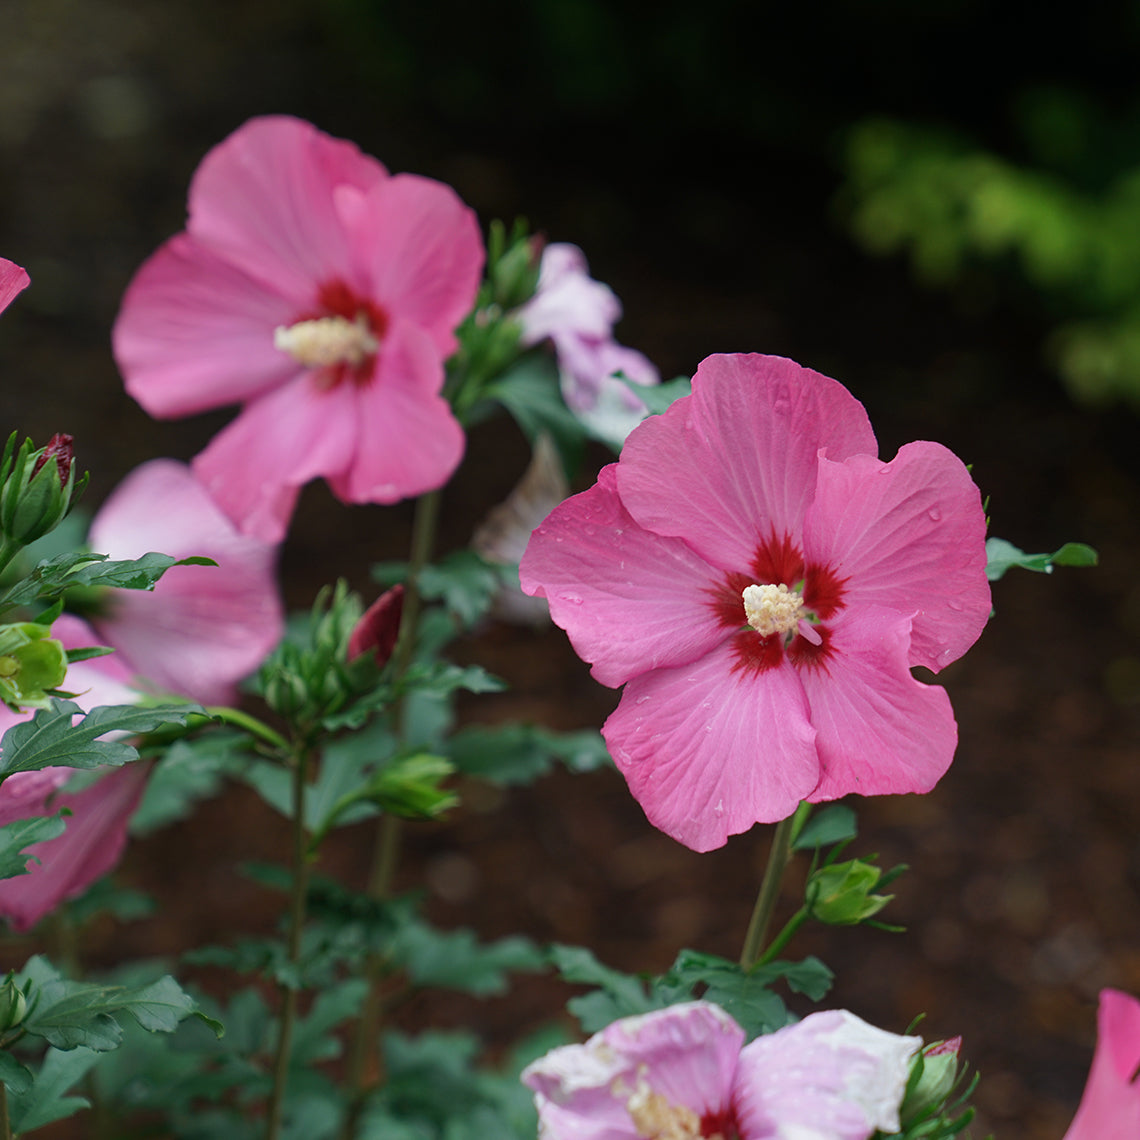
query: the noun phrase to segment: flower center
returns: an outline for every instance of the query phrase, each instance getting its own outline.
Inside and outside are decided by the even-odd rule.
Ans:
[[[661,1094],[652,1091],[642,1078],[627,1102],[627,1110],[639,1136],[647,1140],[700,1140],[702,1134],[700,1117],[690,1109],[681,1105],[673,1105]]]
[[[310,368],[328,368],[340,365],[357,368],[378,351],[379,342],[373,333],[367,317],[362,311],[352,320],[340,315],[329,316],[299,321],[290,326],[279,326],[274,333],[274,346],[279,350],[288,352],[299,363]]]
[[[742,594],[747,624],[762,636],[770,636],[774,634],[791,634],[797,631],[800,621],[807,616],[802,595],[783,584],[753,584],[746,587]]]

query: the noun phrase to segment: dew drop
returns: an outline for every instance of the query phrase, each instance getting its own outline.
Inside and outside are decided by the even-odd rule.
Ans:
[[[931,507],[928,512],[928,517],[935,522],[941,521],[942,513],[940,509],[936,507]]]

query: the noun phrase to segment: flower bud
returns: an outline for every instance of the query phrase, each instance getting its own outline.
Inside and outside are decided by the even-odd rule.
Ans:
[[[11,973],[0,988],[0,1034],[18,1026],[25,1017],[27,1010],[27,997],[17,984]]]
[[[956,1086],[959,1080],[961,1037],[957,1037],[944,1041],[936,1042],[921,1052],[922,1069],[917,1081],[909,1087],[900,1112],[903,1122],[908,1121],[921,1114],[939,1111]]]
[[[0,625],[0,699],[15,710],[30,707],[47,707],[51,690],[57,689],[63,684],[67,670],[67,656],[61,642],[51,637],[51,626],[31,622]]]
[[[70,509],[75,483],[73,464],[73,439],[69,434],[56,433],[42,449],[33,450],[28,439],[12,454],[14,436],[10,438],[3,469],[0,473],[3,483],[0,487],[0,525],[7,546],[25,546],[53,530]]]
[[[870,893],[881,879],[882,869],[858,859],[823,867],[813,873],[807,883],[806,900],[809,915],[818,921],[836,925],[855,925],[877,913],[892,899],[893,895],[878,895]]]
[[[347,654],[349,662],[371,652],[379,668],[383,668],[393,653],[399,634],[403,607],[404,589],[402,585],[395,585],[383,594],[367,609],[354,628],[349,640]]]

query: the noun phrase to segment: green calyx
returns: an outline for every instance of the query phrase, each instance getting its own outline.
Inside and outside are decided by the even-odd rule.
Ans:
[[[68,659],[61,642],[51,637],[51,626],[31,622],[0,625],[0,699],[15,710],[31,707],[46,707],[52,691],[60,688],[66,676]]]

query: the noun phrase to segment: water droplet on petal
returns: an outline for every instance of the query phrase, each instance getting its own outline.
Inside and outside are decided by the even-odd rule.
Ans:
[[[940,509],[936,507],[931,507],[928,512],[928,517],[935,522],[941,521],[942,513]]]

